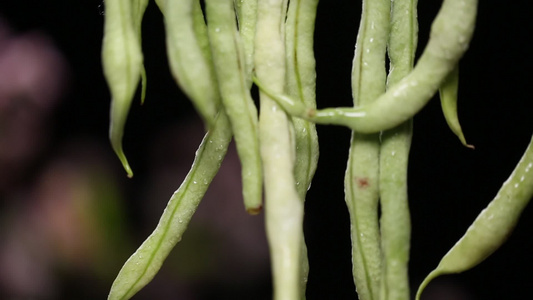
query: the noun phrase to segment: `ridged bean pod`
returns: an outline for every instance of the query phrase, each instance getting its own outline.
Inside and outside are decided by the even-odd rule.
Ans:
[[[380,238],[378,218],[379,190],[379,134],[363,134],[356,132],[352,132],[351,141],[344,185],[345,189],[345,198],[350,216],[352,249],[352,272],[359,299],[364,300],[379,299],[381,275],[381,264],[382,256],[380,246]],[[357,40],[352,71],[352,91],[354,106],[368,105],[385,92],[386,78],[385,60],[386,48],[389,32],[390,0],[363,0],[362,15]]]
[[[395,128],[382,132],[381,137],[379,182],[381,215],[380,222],[381,244],[383,255],[380,300],[410,300],[408,268],[411,227],[407,188],[407,177],[409,154],[412,136],[412,120],[408,120]],[[418,26],[417,21],[417,0],[396,0],[392,2],[390,22],[391,26],[388,44],[388,52],[390,64],[387,82],[388,87],[392,86],[408,74],[413,68],[417,43]]]
[[[129,177],[134,175],[124,153],[122,143],[123,134],[127,116],[141,76],[144,72],[140,35],[140,26],[147,1],[114,0],[107,0],[105,6],[104,35],[102,49],[102,62],[104,74],[110,90],[112,99],[110,115],[110,121],[109,135],[113,149],[119,158]]]
[[[416,298],[418,300],[429,282],[440,275],[463,272],[476,266],[489,256],[503,244],[514,228],[522,212],[533,196],[533,136],[528,147],[512,173],[500,189],[495,197],[476,219],[461,238],[442,259],[436,269],[428,275],[419,287]]]
[[[206,13],[208,24],[208,32],[215,69],[219,84],[220,92],[224,109],[230,120],[242,169],[243,196],[246,210],[252,214],[258,214],[262,208],[262,171],[258,135],[258,120],[257,111],[246,82],[246,64],[241,41],[237,28],[235,10],[233,0],[206,0]]]
[[[294,143],[290,134],[291,126],[288,116],[266,93],[260,93],[260,106],[259,133],[264,174],[265,194],[265,217],[267,236],[270,248],[274,293],[273,300],[292,300],[301,298],[300,280],[301,246],[303,238],[303,203],[298,195],[294,178]],[[287,0],[259,0],[255,46],[254,62],[257,77],[275,91],[281,93],[285,85],[285,59],[284,32],[285,14],[287,10]]]

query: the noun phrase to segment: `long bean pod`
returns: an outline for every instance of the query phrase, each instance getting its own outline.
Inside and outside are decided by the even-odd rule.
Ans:
[[[299,271],[301,250],[301,242],[303,238],[303,203],[298,195],[293,173],[294,163],[294,144],[290,133],[291,125],[285,112],[265,93],[260,93],[260,112],[259,125],[261,154],[263,163],[265,190],[265,218],[267,235],[270,247],[274,294],[274,300],[289,300],[300,299]],[[254,60],[257,77],[268,85],[276,92],[283,92],[285,81],[285,62],[284,29],[287,0],[258,0],[258,10]]]
[[[124,129],[128,113],[140,79],[143,71],[143,56],[141,48],[140,35],[139,31],[142,15],[141,7],[132,7],[131,1],[127,0],[110,0],[105,2],[105,12],[104,33],[102,49],[102,62],[104,74],[110,90],[112,99],[111,106],[109,135],[113,149],[119,158],[129,177],[133,177],[133,173],[125,155],[123,150],[122,141]]]
[[[288,95],[310,107],[316,107],[316,79],[315,62],[313,46],[314,25],[318,0],[296,0],[290,2],[286,26],[286,46],[287,60],[286,89]],[[306,193],[309,188],[317,166],[319,152],[318,145],[318,139],[314,123],[297,118],[291,118],[295,128],[296,150],[295,175],[297,183],[297,188],[301,197],[304,198]]]
[[[429,282],[440,275],[463,272],[474,267],[484,260],[500,247],[511,233],[519,219],[522,212],[533,196],[533,136],[528,147],[512,173],[500,189],[495,197],[479,215],[461,238],[442,259],[436,269],[427,276],[418,289],[416,300],[420,299],[421,294]]]
[[[309,106],[316,107],[316,77],[314,51],[313,52],[314,30],[318,0],[296,0],[290,1],[286,24],[286,33],[285,37],[287,70],[286,77],[286,89],[288,94]],[[294,128],[295,144],[295,159],[294,173],[297,191],[300,197],[304,201],[317,167],[319,151],[318,138],[315,124],[300,118],[291,117]],[[302,293],[305,293],[309,269],[305,241],[302,240],[300,281]]]
[[[262,207],[262,171],[260,154],[259,150],[257,110],[251,97],[246,80],[245,60],[241,41],[237,28],[235,12],[233,0],[206,0],[206,13],[209,26],[208,31],[214,64],[224,108],[230,120],[235,139],[239,157],[241,162],[244,203],[247,211],[253,214],[258,214]]]
[[[411,228],[407,189],[407,174],[409,153],[412,136],[412,120],[408,120],[395,128],[382,132],[380,154],[380,174],[379,181],[381,212],[380,227],[383,256],[380,300],[410,300],[408,272],[408,268]],[[417,0],[396,0],[391,3],[391,29],[388,44],[389,59],[390,63],[387,86],[392,86],[408,74],[413,68],[417,43],[418,26],[417,21]]]
[[[459,139],[464,146],[468,147],[473,149],[474,147],[466,142],[458,117],[457,103],[458,99],[459,71],[459,66],[457,65],[451,73],[447,76],[442,85],[439,89],[439,94],[441,102],[441,105],[445,119],[448,125],[452,131]]]
[[[267,93],[290,114],[321,124],[330,124],[346,126],[357,132],[366,133],[376,132],[392,128],[413,117],[431,98],[442,84],[446,77],[451,72],[467,49],[474,30],[477,11],[477,0],[444,0],[443,4],[432,25],[429,42],[412,72],[390,88],[373,103],[352,108],[336,108],[316,109],[308,107],[286,95],[270,91],[268,86],[261,82],[262,90]]]
[[[379,189],[379,134],[363,134],[356,132],[352,132],[350,149],[345,177],[345,199],[349,211],[351,224],[352,256],[352,271],[358,295],[360,300],[379,299],[381,272],[381,259],[380,238],[378,219]],[[386,48],[389,31],[390,0],[364,0],[352,70],[352,93],[355,106],[369,104],[385,91],[386,77],[385,60]]]
[[[212,126],[219,109],[220,98],[213,70],[211,66],[205,58],[205,43],[202,43],[203,36],[198,34],[201,29],[198,22],[201,11],[198,11],[199,2],[195,0],[174,1],[168,0],[160,3],[160,8],[164,14],[167,44],[167,53],[172,74],[182,90],[190,99],[208,127]]]
[[[180,187],[171,197],[153,233],[148,237],[131,257],[126,262],[113,283],[108,299],[129,299],[142,288],[150,282],[161,267],[168,254],[181,239],[183,234],[187,227],[191,218],[208,188],[210,183],[216,174],[225,155],[232,136],[229,121],[224,113],[220,113],[212,129],[206,135],[196,153],[196,157],[189,172]]]

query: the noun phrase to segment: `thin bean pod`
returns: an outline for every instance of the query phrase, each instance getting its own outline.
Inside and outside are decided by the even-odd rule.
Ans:
[[[262,169],[259,148],[257,110],[251,97],[246,80],[245,61],[241,41],[237,29],[235,12],[233,0],[206,0],[206,13],[209,26],[208,31],[214,65],[219,84],[220,92],[225,111],[229,117],[234,135],[242,169],[243,196],[246,210],[252,214],[258,214],[262,207]]]
[[[356,132],[352,132],[350,149],[345,177],[345,199],[349,211],[351,224],[352,256],[352,273],[360,300],[379,299],[381,275],[381,264],[382,256],[380,246],[380,238],[378,218],[379,190],[379,134],[363,134]],[[352,90],[354,105],[365,105],[371,103],[380,95],[385,92],[386,79],[385,58],[387,41],[389,33],[390,0],[364,0],[352,70]]]
[[[198,14],[202,12],[197,9],[199,4],[197,0],[174,1],[168,0],[159,4],[164,16],[167,44],[167,52],[171,71],[177,83],[183,91],[190,99],[208,127],[212,126],[219,109],[220,99],[213,71],[211,65],[207,63],[203,49],[206,44],[202,42],[203,36],[199,35],[199,31],[204,30],[199,27]]]
[[[380,300],[410,300],[408,268],[411,228],[407,189],[407,177],[408,161],[412,135],[412,120],[408,120],[395,128],[382,132],[381,138],[379,183],[381,211],[380,227],[383,256]],[[390,64],[387,82],[388,87],[392,86],[408,74],[413,68],[417,43],[418,26],[417,21],[417,0],[396,0],[391,3],[391,29],[388,44],[388,49]]]
[[[133,14],[132,14],[139,40],[140,42],[142,39],[142,21],[146,8],[148,4],[148,0],[133,0],[132,3]],[[141,68],[141,104],[144,104],[145,99],[146,95],[147,85],[147,78],[145,69],[143,64]]]
[[[196,153],[196,157],[189,172],[180,187],[171,197],[154,231],[143,243],[138,249],[126,262],[120,271],[111,288],[108,298],[109,300],[130,298],[151,281],[162,265],[169,253],[180,240],[200,202],[217,172],[225,155],[232,136],[230,124],[225,113],[220,113],[217,118],[215,125],[206,135]]]
[[[131,1],[127,0],[109,0],[105,2],[105,12],[104,33],[102,49],[102,61],[104,74],[108,84],[112,97],[110,117],[111,121],[109,131],[109,135],[113,149],[119,158],[129,177],[133,177],[133,173],[124,153],[122,143],[124,128],[130,107],[143,71],[143,56],[141,48],[140,35],[138,31],[140,28],[140,17],[142,20],[142,13],[140,7],[132,7]]]
[[[442,85],[439,89],[439,94],[441,101],[441,105],[446,121],[448,125],[452,131],[459,139],[463,145],[469,148],[474,148],[474,146],[470,145],[466,142],[458,117],[457,104],[458,96],[459,74],[459,66],[457,65],[451,73],[447,76]]]
[[[286,86],[287,94],[310,107],[316,107],[316,79],[315,62],[313,46],[314,25],[318,0],[297,0],[290,2],[286,27],[286,43],[287,63]],[[319,152],[318,145],[318,138],[314,123],[297,118],[292,118],[295,133],[296,151],[295,174],[297,185],[297,189],[303,200],[309,188],[317,166]]]
[[[292,300],[301,298],[300,289],[300,265],[301,245],[303,238],[303,203],[297,193],[293,172],[294,168],[294,145],[290,134],[291,126],[287,115],[266,93],[260,93],[260,111],[259,126],[261,154],[263,163],[265,190],[265,218],[267,235],[270,248],[273,279],[274,299],[279,300]],[[285,61],[284,30],[285,16],[287,9],[287,0],[258,0],[257,28],[256,32],[254,61],[257,78],[269,85],[274,91],[282,93],[285,83]]]
[[[318,0],[296,1],[290,1],[286,24],[285,38],[287,71],[286,76],[286,89],[288,94],[311,107],[316,107],[316,80],[315,61],[313,47],[314,30]],[[294,173],[297,191],[302,201],[304,201],[317,167],[319,151],[318,146],[318,138],[315,124],[300,118],[291,117],[294,128],[295,144],[295,159]],[[303,239],[301,245],[301,261],[300,280],[302,295],[305,295],[309,268],[307,254],[307,248]]]
[[[500,247],[511,233],[519,219],[522,212],[533,196],[533,136],[528,147],[513,172],[500,189],[496,196],[480,214],[462,237],[449,251],[442,259],[436,269],[427,276],[418,289],[416,300],[420,299],[421,294],[429,282],[440,275],[463,272],[474,267],[484,260]]]
[[[242,38],[243,50],[246,63],[246,77],[247,87],[250,88],[252,83],[252,79],[254,54],[254,45],[257,17],[257,0],[248,0],[244,1],[240,0],[234,0],[237,15],[239,31],[241,38]]]
[[[346,126],[357,132],[366,133],[372,133],[392,128],[413,117],[433,96],[467,49],[473,33],[477,11],[477,0],[445,0],[432,26],[430,39],[423,53],[412,72],[389,89],[371,104],[358,106],[353,108],[334,108],[318,109],[310,108],[286,95],[267,91],[268,85],[262,84],[265,93],[267,93],[290,114],[321,124],[332,124]]]

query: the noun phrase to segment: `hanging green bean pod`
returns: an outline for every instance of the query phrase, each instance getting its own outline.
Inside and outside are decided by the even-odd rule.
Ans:
[[[253,215],[259,213],[262,207],[262,169],[259,148],[257,110],[250,94],[246,80],[246,65],[241,41],[237,28],[235,12],[233,0],[206,0],[206,13],[209,26],[208,31],[214,65],[219,84],[220,92],[225,111],[230,119],[242,168],[243,196],[246,210]]]
[[[198,0],[194,0],[174,1],[168,0],[164,2],[160,2],[160,7],[164,15],[165,23],[167,46],[167,50],[171,71],[177,83],[183,91],[190,99],[206,124],[208,128],[213,125],[219,110],[220,98],[212,66],[207,63],[205,48],[207,37],[201,32],[206,32],[202,23],[201,11]]]
[[[154,231],[125,263],[112,285],[108,300],[129,299],[152,280],[161,267],[169,253],[180,240],[200,202],[217,172],[225,155],[232,136],[229,121],[224,113],[220,113],[214,126],[206,135],[196,153],[196,157],[189,172],[180,187],[171,197]]]
[[[143,72],[143,57],[139,32],[143,11],[139,1],[139,6],[133,7],[131,1],[127,0],[107,0],[105,6],[104,35],[102,49],[102,62],[104,74],[110,90],[112,99],[110,117],[110,121],[109,135],[113,149],[119,158],[129,177],[133,177],[133,173],[125,155],[123,150],[122,141],[124,129],[128,113],[140,79]]]
[[[286,23],[286,33],[285,38],[287,71],[286,76],[286,89],[288,94],[309,106],[316,107],[316,77],[314,51],[313,52],[314,30],[318,0],[305,1],[301,0],[290,1]],[[295,159],[294,173],[297,191],[300,197],[304,201],[317,167],[319,151],[318,146],[318,139],[315,124],[300,118],[291,117],[294,128],[295,144]],[[301,269],[301,289],[304,296],[307,284],[308,268],[307,250],[304,239],[302,240]]]
[[[266,94],[260,92],[260,114],[259,123],[260,143],[264,174],[265,192],[265,218],[267,235],[270,249],[274,292],[274,300],[292,300],[301,298],[300,280],[301,246],[303,238],[303,203],[298,195],[294,178],[294,143],[291,133],[291,125],[285,112]],[[259,0],[254,60],[257,77],[267,84],[274,90],[281,93],[285,85],[285,57],[284,32],[285,14],[287,10],[287,0]]]
[[[381,215],[380,222],[381,244],[383,256],[380,300],[410,300],[408,269],[411,229],[407,187],[407,175],[409,154],[412,136],[412,119],[394,128],[381,133],[379,186],[380,192]],[[391,27],[388,45],[388,52],[390,64],[387,82],[388,87],[392,86],[408,74],[413,68],[417,43],[418,24],[417,19],[417,0],[397,0],[392,2],[390,23]]]
[[[380,237],[378,219],[379,187],[379,134],[363,134],[356,132],[352,132],[348,161],[345,177],[345,199],[350,214],[352,249],[352,271],[358,295],[360,300],[379,299],[381,275],[381,260]],[[379,95],[385,92],[386,77],[385,62],[386,45],[389,33],[390,0],[364,0],[352,71],[352,93],[355,106],[371,104]]]
[[[502,245],[512,232],[521,214],[533,196],[533,136],[528,147],[512,173],[500,189],[496,196],[478,216],[463,236],[449,251],[442,259],[436,269],[429,274],[419,287],[416,298],[418,300],[429,282],[440,275],[463,272],[476,266],[488,257]]]

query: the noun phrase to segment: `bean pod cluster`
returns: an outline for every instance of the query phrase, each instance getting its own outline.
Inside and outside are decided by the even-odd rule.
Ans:
[[[445,120],[464,145],[468,147],[458,120],[457,107],[459,61],[467,49],[473,34],[478,0],[444,0],[432,26],[429,41],[419,59],[415,59],[418,36],[417,0],[364,0],[354,56],[351,75],[353,107],[318,109],[316,105],[316,78],[313,37],[318,0],[155,0],[164,18],[169,65],[176,83],[191,101],[204,122],[207,132],[197,151],[189,173],[169,201],[156,228],[122,267],[111,288],[108,299],[129,299],[152,280],[173,248],[180,240],[195,211],[222,163],[230,142],[234,137],[242,168],[244,209],[252,214],[260,213],[264,205],[266,229],[271,252],[274,300],[304,299],[309,267],[303,231],[304,201],[317,167],[319,151],[316,124],[346,125],[352,132],[345,178],[345,200],[350,215],[352,247],[353,277],[360,300],[410,299],[408,268],[411,229],[407,187],[407,171],[412,132],[412,117],[439,91]],[[129,177],[133,174],[122,148],[122,138],[128,111],[140,81],[144,100],[146,83],[141,42],[141,22],[149,0],[106,0],[102,63],[112,97],[110,135],[111,143]],[[418,300],[425,286],[438,275],[466,271],[484,260],[504,242],[533,194],[533,139],[522,159],[494,199],[424,281],[417,293]],[[251,91],[253,83],[259,88],[259,108],[255,104]]]

